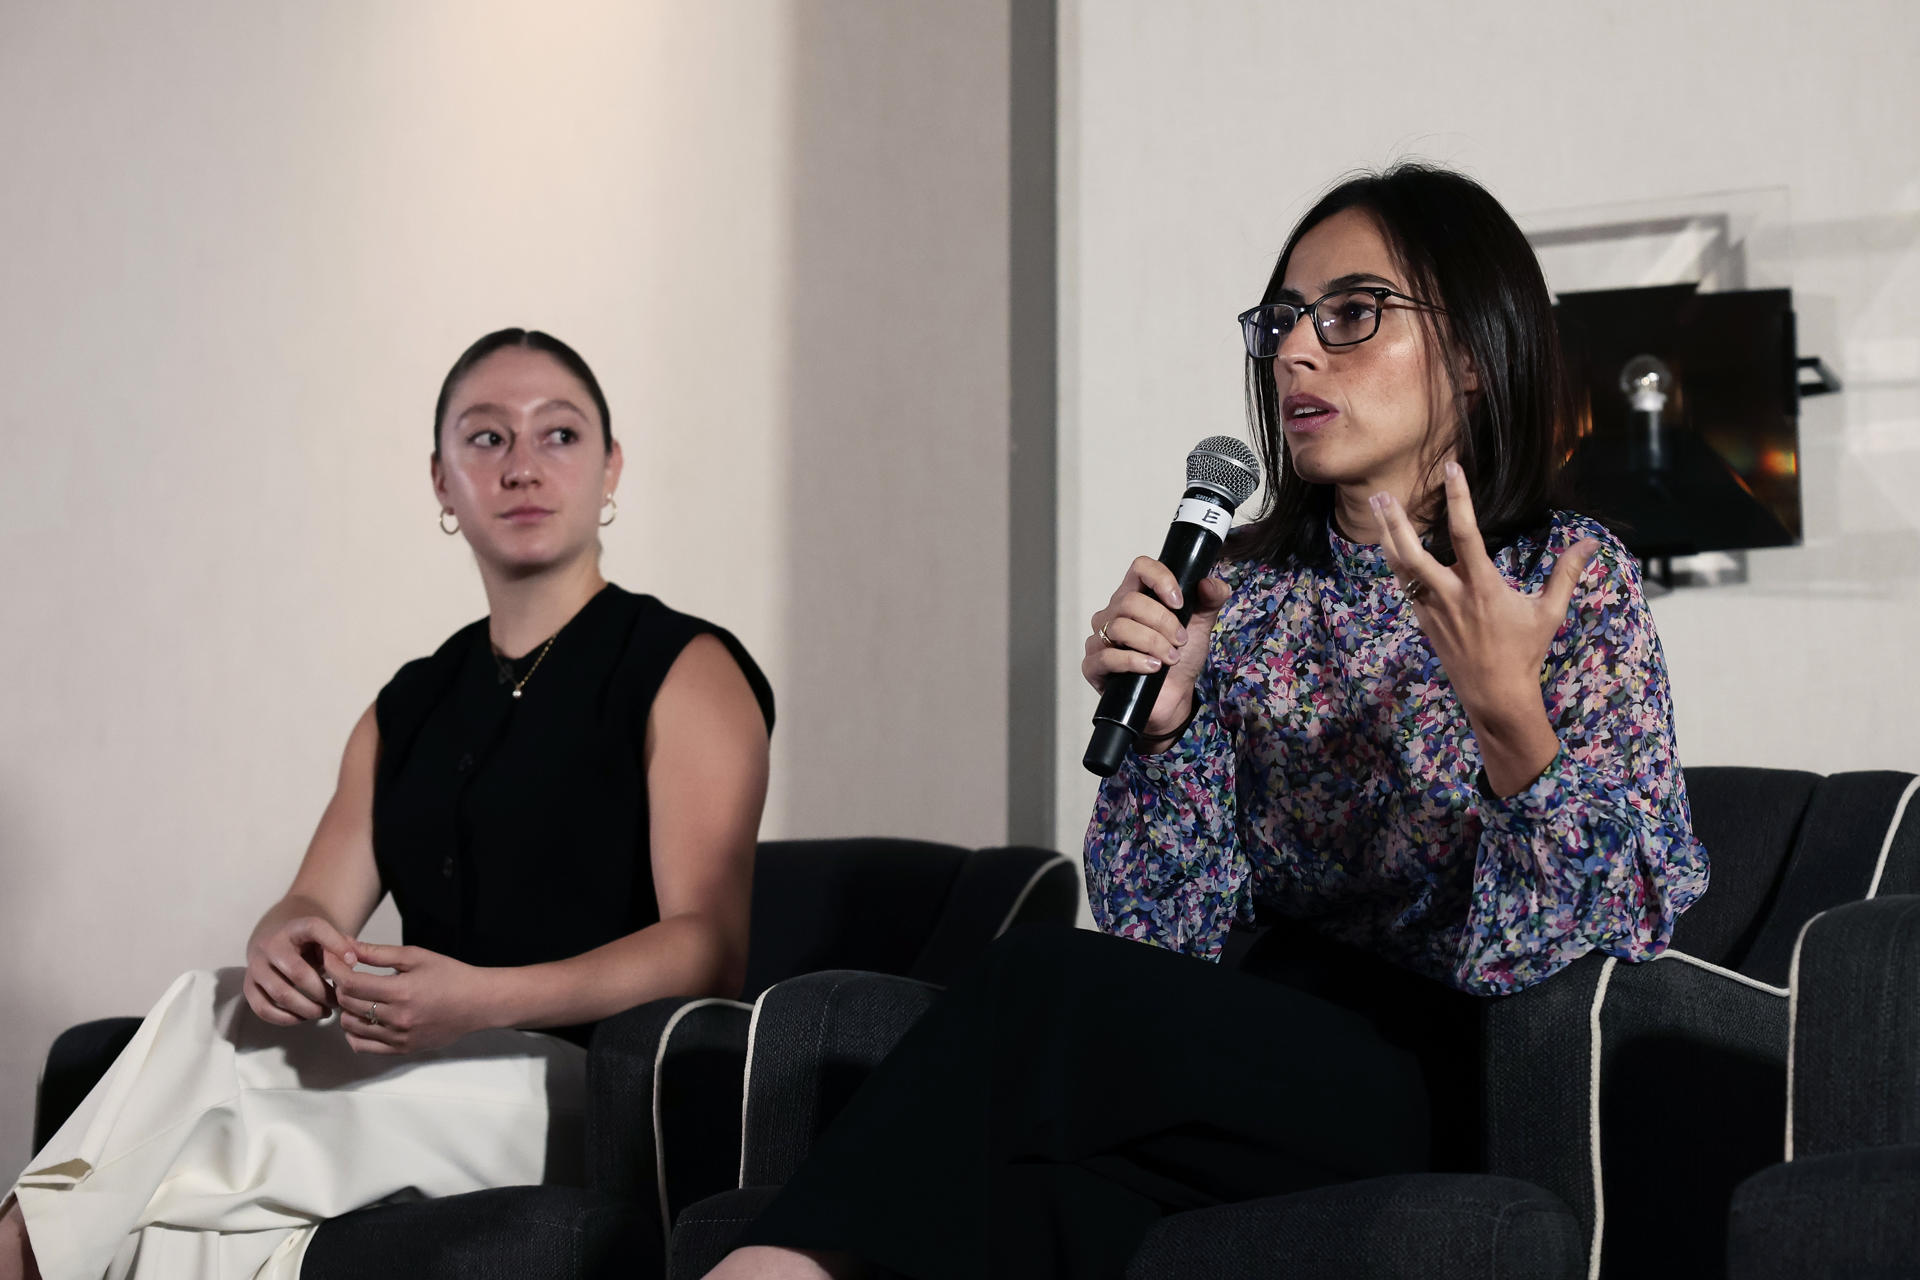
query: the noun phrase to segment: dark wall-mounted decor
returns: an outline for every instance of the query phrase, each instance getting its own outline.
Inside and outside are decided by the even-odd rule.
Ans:
[[[1568,464],[1580,506],[1612,522],[1628,548],[1644,560],[1720,551],[1798,544],[1802,536],[1798,443],[1799,367],[1791,293],[1785,289],[1702,293],[1692,284],[1559,294],[1557,313],[1579,414]],[[1640,357],[1654,358],[1635,366],[1626,386],[1622,374]]]

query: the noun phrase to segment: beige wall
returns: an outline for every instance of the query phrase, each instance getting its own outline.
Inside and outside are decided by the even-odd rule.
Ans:
[[[1920,10],[1902,0],[1852,1],[1816,8],[1785,0],[1622,0],[1606,4],[1384,0],[1368,5],[1276,4],[1261,0],[1065,0],[1062,11],[1062,202],[1061,646],[1077,656],[1088,615],[1107,598],[1130,557],[1159,546],[1186,449],[1205,434],[1243,429],[1241,353],[1233,316],[1257,298],[1292,221],[1342,172],[1415,154],[1468,169],[1518,213],[1781,185],[1788,191],[1801,350],[1823,354],[1850,379],[1845,395],[1807,402],[1801,421],[1808,546],[1753,554],[1748,585],[1677,593],[1653,605],[1674,675],[1680,747],[1686,763],[1920,770],[1920,687],[1910,667],[1920,623],[1920,162],[1911,141],[1920,110]],[[1078,764],[1094,699],[1082,684],[1062,683],[1058,836],[1064,848],[1080,843],[1095,786]]]
[[[142,1009],[181,968],[237,962],[249,923],[286,884],[328,792],[347,729],[391,671],[485,610],[464,544],[437,533],[425,474],[432,399],[444,369],[471,338],[506,323],[545,327],[578,346],[603,378],[629,462],[605,556],[610,578],[731,626],[764,663],[782,700],[767,834],[893,833],[985,843],[1004,833],[1006,314],[1006,5],[890,6],[805,0],[745,4],[583,3],[88,4],[36,0],[0,9],[0,291],[4,728],[0,735],[0,1165],[26,1157],[31,1086],[48,1039],[74,1020]]]

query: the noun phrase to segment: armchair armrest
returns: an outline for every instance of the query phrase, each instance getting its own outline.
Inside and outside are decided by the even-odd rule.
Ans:
[[[1793,1022],[1790,1063],[1789,1158],[1831,1154],[1872,1147],[1920,1143],[1920,896],[1897,896],[1849,903],[1814,918],[1802,931],[1792,964]]]
[[[1737,1191],[1730,1215],[1728,1276],[1733,1280],[1799,1280],[1813,1276],[1886,1277],[1910,1274],[1920,1251],[1920,1145],[1876,1147],[1809,1157],[1775,1165],[1747,1180]]]
[[[1655,960],[1634,965],[1594,954],[1527,991],[1489,1002],[1486,1047],[1487,1170],[1528,1181],[1556,1195],[1571,1208],[1611,1273],[1718,1274],[1724,1263],[1726,1214],[1735,1186],[1782,1156],[1788,1025],[1787,991],[1671,949]]]
[[[681,997],[649,1002],[602,1021],[592,1034],[587,1065],[587,1167],[590,1186],[599,1192],[659,1209],[663,1233],[671,1227],[668,1183],[663,1173],[664,1151],[670,1143],[675,1153],[673,1183],[706,1184],[708,1167],[717,1161],[727,1167],[738,1148],[741,1086],[751,1006],[727,999]],[[671,1094],[672,1106],[662,1106],[662,1097]]]
[[[843,970],[804,975],[770,987],[755,1004],[748,1054],[739,1186],[782,1186],[803,1161],[815,1141],[878,1064],[939,994],[939,988],[904,977]]]

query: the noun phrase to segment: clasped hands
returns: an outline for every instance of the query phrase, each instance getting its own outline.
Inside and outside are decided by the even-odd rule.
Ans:
[[[485,1025],[480,969],[419,947],[373,944],[349,939],[321,917],[305,916],[286,921],[249,945],[245,992],[250,1008],[265,1021],[282,1027],[322,1019],[337,1008],[348,1044],[356,1052],[393,1055],[437,1048]],[[396,970],[392,975],[360,972],[358,963]]]

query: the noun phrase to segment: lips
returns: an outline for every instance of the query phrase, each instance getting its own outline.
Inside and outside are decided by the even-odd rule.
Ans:
[[[514,523],[524,523],[536,521],[553,514],[552,510],[531,505],[522,505],[502,513],[500,518]]]
[[[1318,397],[1301,393],[1295,393],[1284,397],[1282,404],[1283,429],[1293,433],[1309,432],[1322,428],[1339,413],[1330,403]]]

